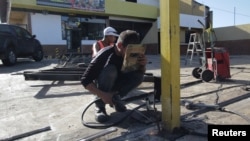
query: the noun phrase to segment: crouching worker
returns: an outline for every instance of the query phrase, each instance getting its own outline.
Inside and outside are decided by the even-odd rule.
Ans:
[[[130,44],[140,44],[139,34],[135,31],[131,30],[128,30],[121,32],[116,43],[113,46],[102,48],[92,60],[81,78],[81,82],[84,88],[88,90],[95,95],[96,99],[99,99],[95,102],[96,110],[95,117],[96,121],[102,123],[108,121],[110,115],[107,115],[105,105],[108,104],[112,107],[114,107],[117,112],[124,112],[127,110],[125,105],[122,103],[121,98],[128,94],[132,90],[139,86],[142,82],[146,68],[147,59],[145,55],[140,55],[138,59],[139,69],[135,71],[127,72],[125,73],[121,71],[121,69],[127,45]]]

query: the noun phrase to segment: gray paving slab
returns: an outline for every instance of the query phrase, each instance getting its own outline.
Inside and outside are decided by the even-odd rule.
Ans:
[[[0,64],[0,90],[0,140],[13,140],[28,141],[32,140],[41,141],[58,141],[81,140],[106,130],[104,129],[96,129],[83,126],[81,122],[81,115],[83,110],[93,99],[93,95],[84,89],[81,85],[79,81],[26,81],[21,72],[28,71],[36,71],[46,69],[50,69],[56,66],[59,60],[54,59],[47,59],[40,62],[34,62],[28,59],[20,59],[16,66],[6,67]],[[244,117],[250,117],[250,113],[248,109],[250,105],[249,100],[249,91],[245,91],[240,87],[250,84],[249,80],[250,66],[250,56],[230,56],[230,68],[231,78],[221,82],[212,81],[199,83],[185,87],[181,87],[181,99],[189,100],[195,103],[200,103],[213,105],[219,104],[228,109],[239,113],[239,115],[230,113],[213,110],[194,109],[188,109],[184,106],[181,106],[181,126],[186,132],[178,131],[180,133],[172,134],[159,130],[159,125],[155,122],[147,124],[130,117],[126,118],[124,121],[113,127],[117,128],[117,130],[103,135],[93,140],[110,140],[115,141],[124,140],[128,140],[132,141],[137,140],[153,141],[172,140],[182,141],[197,140],[201,141],[206,140],[207,124],[249,124],[248,118]],[[181,55],[180,62],[180,83],[184,84],[198,80],[192,76],[192,70],[196,67],[200,66],[199,61],[193,61],[192,64],[185,65],[185,57]],[[149,63],[147,66],[147,72],[152,73],[156,76],[161,76],[160,63],[160,55],[148,55]],[[149,92],[153,90],[153,84],[145,82],[137,89],[130,93],[130,95]],[[127,107],[131,110],[145,101],[138,100],[127,104]],[[86,121],[94,121],[93,108],[90,108],[86,117]],[[115,114],[113,109],[109,108],[108,112],[116,119],[123,117],[126,114]],[[156,103],[157,112],[161,113],[161,103]],[[137,112],[145,114],[146,109],[143,107]]]

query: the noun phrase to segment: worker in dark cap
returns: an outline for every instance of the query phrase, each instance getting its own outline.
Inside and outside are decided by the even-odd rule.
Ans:
[[[129,44],[140,44],[140,40],[139,35],[136,31],[130,30],[125,31],[121,32],[116,43],[112,46],[104,48],[97,53],[90,63],[83,75],[82,74],[81,82],[84,88],[88,90],[95,95],[97,99],[95,103],[96,109],[95,117],[97,122],[106,122],[109,118],[109,117],[106,111],[105,105],[108,104],[112,107],[118,112],[124,112],[127,110],[126,107],[121,100],[121,98],[128,94],[132,90],[139,86],[143,82],[144,74],[146,69],[147,57],[143,54],[139,55],[137,63],[139,67],[136,71],[125,72],[121,71],[126,49]]]

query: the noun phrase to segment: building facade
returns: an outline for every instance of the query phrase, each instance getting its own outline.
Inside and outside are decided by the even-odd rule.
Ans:
[[[229,53],[229,54],[236,55],[249,55],[250,53],[250,24],[242,24],[244,25],[230,26],[218,28],[214,28],[215,38],[215,46],[218,47],[222,47],[226,49]]]
[[[119,33],[124,30],[129,29],[135,30],[141,34],[141,43],[146,45],[148,54],[159,54],[160,37],[160,25],[159,8],[160,0],[2,0],[6,2],[5,13],[3,17],[5,16],[5,20],[1,21],[11,24],[14,24],[22,26],[29,30],[33,34],[35,34],[42,44],[45,51],[45,55],[55,56],[55,50],[59,48],[59,53],[62,54],[73,49],[80,48],[83,53],[90,53],[92,44],[97,40],[101,39],[103,35],[102,34],[103,29],[107,26],[113,26]],[[206,17],[210,17],[209,12],[209,8],[193,0],[180,0],[180,31],[181,53],[186,51],[185,45],[187,44],[189,38],[189,34],[195,32],[202,32],[203,26],[197,21],[199,20],[206,25],[210,24]]]

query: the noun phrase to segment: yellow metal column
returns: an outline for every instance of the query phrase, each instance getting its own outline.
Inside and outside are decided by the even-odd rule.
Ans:
[[[162,111],[162,116],[163,128],[171,132],[176,128],[180,127],[180,39],[179,12],[179,0],[160,0],[160,23],[161,57],[161,81],[162,91],[161,95]]]

